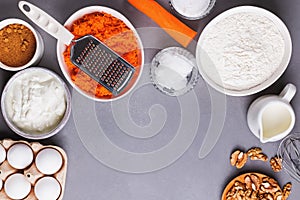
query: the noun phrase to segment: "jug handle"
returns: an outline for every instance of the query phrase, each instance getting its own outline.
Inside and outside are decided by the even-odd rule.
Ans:
[[[288,102],[290,102],[293,98],[295,95],[297,90],[295,85],[290,83],[289,84],[288,83],[279,95],[282,99]]]

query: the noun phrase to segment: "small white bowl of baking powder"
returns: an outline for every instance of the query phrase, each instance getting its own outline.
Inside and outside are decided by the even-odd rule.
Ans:
[[[276,81],[285,71],[289,63],[292,52],[292,43],[290,34],[285,24],[274,14],[264,9],[252,6],[241,6],[226,11],[215,18],[206,26],[199,38],[196,51],[196,60],[200,73],[206,82],[215,89],[223,93],[233,96],[244,96],[256,93],[268,87]]]
[[[175,10],[176,14],[183,18],[190,20],[195,20],[200,19],[206,16],[210,13],[216,2],[216,0],[170,0],[170,2],[171,8]]]
[[[71,110],[71,96],[68,88],[61,78],[50,70],[38,67],[31,67],[33,68],[28,68],[17,73],[9,80],[4,89],[1,99],[1,107],[4,118],[9,127],[16,133],[21,136],[30,139],[44,139],[52,136],[58,133],[66,124],[69,118]]]
[[[170,96],[180,96],[185,94],[194,88],[198,80],[199,76],[196,61],[194,55],[185,49],[180,47],[168,47],[158,52],[153,59],[150,69],[150,77],[155,87],[163,93]]]

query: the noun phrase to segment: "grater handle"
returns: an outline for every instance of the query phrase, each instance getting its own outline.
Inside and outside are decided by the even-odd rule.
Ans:
[[[45,31],[57,39],[61,42],[67,45],[69,45],[72,41],[74,37],[75,36],[62,25],[52,17],[42,10],[30,3],[25,1],[20,1],[18,4],[20,10],[32,21]]]

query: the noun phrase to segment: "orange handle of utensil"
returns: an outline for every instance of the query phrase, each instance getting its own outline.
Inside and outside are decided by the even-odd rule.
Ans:
[[[134,6],[137,9],[146,15],[159,25],[162,28],[172,37],[179,43],[186,48],[188,45],[196,35],[197,33],[179,20],[167,11],[160,5],[155,1],[153,0],[128,0],[128,2]]]

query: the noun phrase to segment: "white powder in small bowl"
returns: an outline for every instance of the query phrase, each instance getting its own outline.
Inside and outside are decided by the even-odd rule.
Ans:
[[[211,0],[172,0],[171,3],[173,7],[176,11],[182,15],[187,18],[199,18],[202,16],[206,15],[210,6],[211,2]]]
[[[150,70],[151,79],[156,87],[162,92],[168,95],[173,96],[179,96],[184,94],[192,89],[197,82],[198,78],[198,70],[197,70],[195,57],[187,50],[179,47],[169,47],[162,50],[153,58],[152,63]]]
[[[250,89],[262,83],[270,78],[280,65],[283,59],[285,51],[285,45],[284,38],[274,22],[268,18],[258,14],[245,12],[230,15],[209,28],[205,34],[201,44],[201,58],[202,67],[206,74],[218,84],[227,89],[239,91]]]

